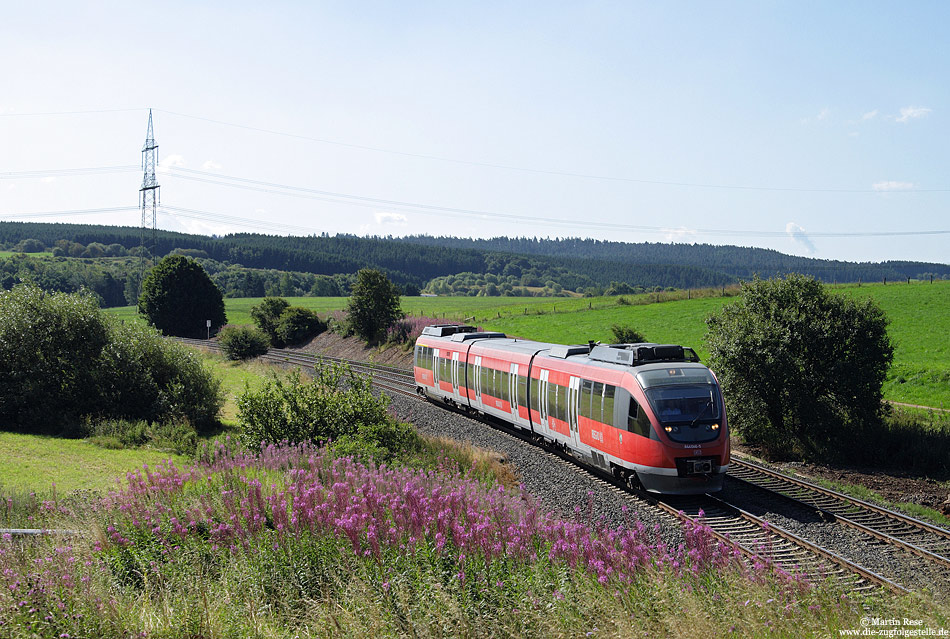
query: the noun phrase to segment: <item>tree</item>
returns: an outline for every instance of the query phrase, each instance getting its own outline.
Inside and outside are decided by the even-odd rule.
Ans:
[[[277,297],[265,297],[261,302],[250,309],[250,315],[256,326],[265,333],[269,337],[271,344],[277,347],[281,346],[280,341],[277,335],[277,329],[280,319],[281,314],[289,307],[289,303],[284,299]]]
[[[292,345],[301,343],[310,339],[326,330],[326,325],[314,311],[301,307],[288,307],[281,313],[276,330],[277,339],[285,345]]]
[[[357,274],[357,281],[352,290],[348,306],[347,320],[353,332],[368,342],[380,341],[389,327],[402,317],[399,292],[382,272],[371,269],[362,269]]]
[[[883,414],[882,387],[894,351],[886,330],[887,321],[883,312],[869,299],[861,302],[829,293],[814,278],[792,274],[785,279],[755,280],[744,284],[738,301],[707,319],[707,341],[711,354],[711,367],[717,372],[730,413],[731,424],[748,442],[762,446],[769,453],[799,454],[813,459],[834,454],[860,442],[861,432],[879,423]]]
[[[629,326],[624,326],[617,324],[612,324],[611,330],[617,342],[629,344],[636,343],[644,343],[649,341],[639,331]]]
[[[212,332],[227,323],[222,293],[199,264],[192,259],[178,255],[164,257],[146,276],[142,284],[142,290],[138,305],[139,312],[145,315],[150,323],[165,334],[185,337],[200,338],[206,335],[206,321],[210,319]]]

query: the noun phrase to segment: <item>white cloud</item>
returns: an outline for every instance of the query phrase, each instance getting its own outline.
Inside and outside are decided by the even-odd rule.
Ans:
[[[879,113],[878,109],[874,109],[874,110],[867,112],[862,115],[861,120],[866,121],[875,119]]]
[[[828,119],[831,114],[831,110],[827,107],[823,107],[815,116],[809,117],[804,117],[800,119],[801,124],[805,125],[810,123],[814,120],[815,121],[822,121]]]
[[[171,154],[162,159],[159,163],[158,170],[163,171],[167,171],[169,168],[174,167],[185,166],[185,162],[184,157],[178,154]]]
[[[406,215],[390,212],[378,211],[374,213],[374,218],[377,225],[400,226],[406,226],[408,222]]]
[[[872,184],[872,188],[876,191],[886,191],[909,190],[915,187],[914,183],[897,181],[883,181]]]
[[[207,171],[212,170],[219,170],[223,168],[220,164],[210,159],[205,161],[202,165],[202,169]]]
[[[912,119],[924,117],[930,113],[931,113],[932,109],[924,107],[904,107],[900,108],[900,117],[895,118],[897,122],[905,123]]]
[[[683,227],[672,229],[664,229],[663,231],[666,241],[670,242],[683,243],[692,238],[696,238],[697,234],[696,229],[691,229]]]
[[[813,243],[807,235],[804,228],[794,222],[788,222],[786,226],[786,232],[793,241],[799,244],[804,248],[806,252],[811,254],[816,252],[816,248]]]
[[[56,177],[48,177],[50,176],[42,178],[42,182],[45,183],[52,183],[56,181]]]

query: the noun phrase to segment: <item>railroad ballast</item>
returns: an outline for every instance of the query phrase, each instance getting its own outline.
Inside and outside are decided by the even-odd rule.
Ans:
[[[690,348],[652,343],[564,345],[509,338],[504,333],[476,331],[472,326],[436,325],[426,327],[415,345],[414,372],[417,391],[428,399],[500,419],[613,474],[633,486],[659,493],[694,494],[720,490],[730,461],[728,429],[721,390],[715,377]]]

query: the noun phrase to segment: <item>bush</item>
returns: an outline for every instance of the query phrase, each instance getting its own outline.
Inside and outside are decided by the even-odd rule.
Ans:
[[[293,345],[307,341],[325,331],[327,326],[314,311],[300,307],[288,307],[281,314],[276,329],[276,337],[282,345]]]
[[[343,435],[334,441],[330,447],[335,454],[342,456],[348,456],[367,461],[371,458],[377,461],[390,463],[397,460],[404,460],[410,455],[422,449],[422,441],[412,425],[396,421],[390,418],[383,422],[360,425],[356,432]]]
[[[256,328],[243,326],[227,326],[219,333],[219,342],[227,358],[231,360],[244,360],[266,354],[268,350],[269,342],[268,336],[262,331]]]
[[[617,324],[613,324],[611,329],[617,343],[624,343],[628,344],[649,342],[640,332],[633,328],[628,326],[621,326]]]
[[[123,420],[105,420],[89,424],[90,441],[94,444],[106,449],[130,449],[147,445],[153,448],[170,451],[181,455],[194,456],[197,449],[197,432],[188,423],[180,421],[150,424],[142,420]]]
[[[878,427],[883,414],[882,387],[893,353],[883,312],[869,299],[863,302],[829,294],[818,280],[800,275],[789,275],[786,279],[760,280],[743,284],[739,300],[707,319],[711,367],[717,372],[731,416],[731,424],[750,444],[762,446],[768,454],[799,455],[812,459],[827,459],[852,450],[868,430]]]
[[[69,426],[75,427],[83,416],[103,410],[112,403],[103,403],[95,364],[110,341],[109,327],[94,296],[88,292],[73,294],[45,292],[32,285],[22,285],[0,293],[0,425],[55,433]]]
[[[28,253],[36,253],[45,251],[46,247],[43,242],[32,238],[22,240],[16,244],[13,250],[17,252]]]
[[[354,374],[345,364],[320,367],[311,381],[305,381],[298,370],[293,371],[284,379],[275,376],[255,392],[246,387],[238,402],[238,416],[242,427],[241,439],[251,449],[259,448],[262,443],[326,441],[357,432],[363,426],[386,423],[390,418],[386,411],[389,399],[385,396],[376,396],[371,389],[371,378]]]
[[[10,291],[0,293],[0,425],[33,431],[82,434],[84,418],[144,420],[150,422],[184,420],[200,429],[212,425],[222,404],[219,382],[203,367],[199,358],[185,346],[165,340],[153,329],[133,324],[124,324],[103,314],[90,294],[46,293],[32,286],[19,286]]]
[[[268,336],[273,346],[278,347],[281,345],[277,334],[277,327],[282,313],[289,307],[289,303],[284,299],[277,297],[265,297],[261,302],[250,309],[250,314],[252,319],[256,326]]]
[[[189,348],[164,338],[153,329],[139,325],[114,322],[112,326],[112,340],[102,354],[100,368],[100,387],[109,400],[111,408],[105,415],[130,419],[143,419],[151,422],[185,420],[200,432],[204,432],[216,425],[218,412],[223,404],[220,381],[204,366],[199,356]]]

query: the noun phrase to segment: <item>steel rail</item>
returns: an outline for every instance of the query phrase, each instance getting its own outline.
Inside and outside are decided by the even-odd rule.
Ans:
[[[614,478],[572,456],[543,445],[543,449],[575,467],[582,468],[596,479],[629,495],[634,495],[681,521],[689,521],[706,526],[718,541],[734,547],[749,560],[762,559],[781,566],[786,571],[793,572],[796,566],[807,564],[822,577],[837,575],[846,582],[850,578],[865,582],[863,586],[852,583],[858,591],[880,586],[899,594],[907,594],[906,588],[835,553],[708,494],[695,497],[701,504],[704,499],[710,510],[718,509],[732,514],[729,519],[692,516],[653,495],[618,485]],[[414,376],[406,370],[333,357],[272,348],[264,358],[278,363],[298,363],[313,367],[322,363],[343,363],[356,370],[387,372],[399,379],[396,386],[379,382],[374,376],[373,385],[427,402],[415,393]],[[448,409],[477,419],[529,443],[538,444],[532,438],[500,421],[445,405]],[[753,538],[756,531],[761,539],[760,547],[779,548],[771,557],[749,547],[749,541],[740,542],[730,537],[729,530],[744,538]],[[202,340],[180,340],[199,346],[219,351],[221,346]],[[836,565],[836,570],[828,570],[817,562],[817,557]],[[790,545],[778,545],[769,536],[775,536]]]
[[[950,531],[901,513],[798,478],[789,476],[750,461],[733,456],[729,477],[738,480],[779,495],[787,499],[814,509],[831,519],[942,566],[950,569]]]

